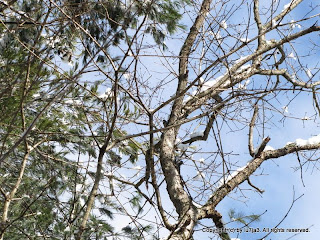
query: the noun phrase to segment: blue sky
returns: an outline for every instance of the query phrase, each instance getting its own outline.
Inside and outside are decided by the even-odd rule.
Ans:
[[[300,170],[294,169],[300,165],[295,154],[277,159],[265,161],[250,179],[253,184],[266,191],[262,194],[257,194],[247,183],[243,183],[238,190],[234,191],[219,204],[217,208],[222,214],[225,222],[229,222],[228,213],[232,208],[247,215],[254,214],[261,214],[267,210],[261,217],[261,221],[253,224],[252,226],[262,228],[267,227],[272,228],[276,226],[286,214],[295,196],[296,198],[303,195],[295,204],[286,218],[279,228],[310,228],[310,233],[301,234],[291,239],[316,239],[320,232],[320,227],[318,201],[320,194],[317,186],[320,178],[317,168],[317,162],[310,162],[305,165],[302,172],[305,188],[302,183]],[[278,100],[270,99],[269,104],[265,103],[265,116],[271,119],[265,129],[264,136],[270,136],[271,140],[268,144],[274,148],[284,147],[288,141],[294,142],[298,138],[307,139],[312,136],[319,134],[318,130],[319,122],[315,117],[315,112],[312,103],[312,95],[308,93],[302,93],[294,98],[295,94],[291,92],[279,94]],[[251,158],[248,153],[247,141],[248,127],[233,133],[226,125],[221,132],[223,146],[225,152],[231,151],[239,155],[230,157],[232,162],[239,166],[245,165]],[[150,77],[149,81],[151,85],[165,78],[169,72],[163,64],[163,58],[143,57],[141,61],[146,67],[142,72],[145,79]],[[169,99],[174,93],[177,81],[171,76],[165,80],[169,82],[158,91],[159,95],[154,95],[151,107],[154,108],[161,101]],[[163,55],[177,55],[181,46],[181,40],[167,39],[166,42],[169,49]],[[312,1],[306,1],[289,15],[294,20],[305,15],[305,11]],[[315,68],[320,54],[316,52],[313,56],[300,59],[311,68]],[[256,234],[248,233],[239,235],[231,234],[231,237],[249,240],[260,239],[265,234]],[[243,14],[241,21],[246,20],[246,6],[226,22],[230,25],[235,24],[241,14]],[[162,120],[167,118],[171,106],[168,106],[155,114],[160,125]],[[300,55],[305,54],[309,51],[308,46],[303,45],[305,40],[295,42],[297,51]],[[196,145],[204,150],[212,150],[215,144],[212,138],[206,143],[196,143]],[[269,235],[266,239],[287,239],[294,234],[277,233]],[[200,232],[195,232],[195,239],[209,239],[213,234]],[[176,59],[168,58],[167,67],[171,67],[177,72]],[[190,167],[185,166],[185,175],[191,177],[195,175],[195,170]],[[119,229],[128,223],[121,217],[116,220]],[[194,159],[197,160],[202,157],[211,159],[213,155],[194,154]],[[250,87],[257,86],[263,78],[253,78]],[[262,138],[255,131],[255,147],[261,142]],[[164,205],[170,209],[171,204],[168,199],[167,194],[163,192],[165,198]],[[283,118],[283,109],[289,102],[288,113],[284,113],[287,118]],[[147,52],[151,54],[160,54],[159,50],[148,49]],[[250,108],[242,114],[247,117],[253,115]],[[188,128],[192,131],[198,124],[188,124],[184,129]],[[280,1],[280,11],[289,1]],[[225,227],[237,227],[241,226],[231,222]],[[271,1],[261,1],[265,5],[260,8],[269,6]],[[191,24],[186,16],[183,21],[186,25]],[[308,26],[311,22],[303,22],[301,26]],[[289,43],[285,47],[288,52],[291,51]],[[306,116],[310,117],[310,121],[301,119]],[[210,220],[202,222],[212,226]],[[276,34],[272,34],[267,37],[277,38]],[[130,130],[140,132],[140,128]],[[291,22],[289,18],[282,21]],[[187,163],[192,166],[192,160]],[[319,37],[316,33],[312,37]],[[305,78],[306,74],[300,73]],[[241,127],[241,122],[236,124]],[[143,158],[140,163],[143,165]],[[294,67],[296,63],[292,61]],[[149,217],[154,214],[150,213]]]
[[[241,186],[246,196],[239,199],[239,194],[232,193],[221,202],[217,208],[221,212],[224,217],[225,222],[229,222],[228,215],[229,210],[233,208],[247,215],[254,214],[261,214],[266,210],[268,211],[261,216],[261,221],[253,224],[252,226],[262,228],[267,227],[272,228],[276,226],[286,214],[292,203],[293,199],[303,195],[300,199],[295,202],[291,210],[286,218],[278,228],[310,228],[310,232],[298,235],[294,237],[292,233],[275,233],[270,235],[265,239],[286,239],[290,237],[293,239],[316,239],[320,233],[320,226],[319,217],[320,211],[317,205],[320,193],[317,188],[317,184],[320,180],[318,171],[313,165],[317,166],[316,162],[307,163],[302,170],[303,179],[305,186],[303,186],[300,169],[296,169],[299,165],[297,158],[295,154],[277,159],[264,162],[254,175],[264,174],[260,176],[252,176],[251,181],[260,188],[266,191],[262,194],[255,193],[245,182]],[[272,118],[272,123],[265,130],[265,136],[271,136],[270,145],[275,148],[279,148],[285,146],[287,142],[300,138],[307,139],[312,136],[319,134],[317,130],[320,121],[315,120],[315,113],[312,101],[312,95],[307,93],[301,93],[292,101],[294,95],[290,93],[288,99],[285,93],[281,98],[282,102],[274,102],[272,103],[280,109],[289,103],[288,108],[287,118],[283,119],[283,115],[269,112],[267,116]],[[223,133],[224,148],[232,150],[243,154],[238,157],[239,162],[245,163],[250,160],[247,148],[247,131],[232,133],[227,131]],[[290,18],[295,20],[305,15],[307,7],[313,2],[307,1],[290,14],[289,18],[285,19],[289,22]],[[313,56],[301,58],[308,67],[315,69],[319,55],[317,52]],[[231,234],[232,237],[237,237],[250,240],[259,239],[266,234],[258,234],[248,233],[239,235]],[[297,41],[295,48],[300,55],[306,54],[310,49],[301,41]],[[205,233],[199,232],[194,235],[202,239],[205,237],[213,237],[212,233]],[[302,26],[309,26],[314,20],[301,23]],[[242,226],[235,224],[228,224],[227,227],[237,227]],[[289,2],[281,1],[279,9]],[[300,120],[305,116],[310,117],[310,120]],[[256,78],[252,81],[258,81],[260,78]],[[256,145],[261,140],[256,139]],[[317,34],[313,34],[312,37],[317,37]],[[277,36],[267,35],[272,38]],[[302,78],[307,76],[301,74]],[[316,69],[312,71],[315,73]]]
[[[228,215],[231,208],[248,215],[253,214],[263,214],[260,222],[255,223],[251,226],[262,228],[267,227],[271,228],[277,225],[286,214],[294,198],[303,195],[295,204],[283,223],[278,228],[310,228],[311,232],[299,235],[291,239],[316,239],[320,232],[320,228],[318,200],[320,196],[318,185],[320,178],[317,161],[305,163],[301,174],[300,169],[296,154],[292,154],[278,159],[265,161],[249,180],[258,187],[266,191],[262,194],[258,194],[245,182],[221,202],[216,209],[222,213],[225,223],[229,222]],[[270,136],[272,141],[268,144],[274,148],[284,147],[288,141],[294,142],[298,138],[307,139],[312,136],[319,134],[319,123],[312,101],[312,95],[306,92],[297,95],[290,90],[279,95],[277,99],[271,99],[264,103],[265,109],[265,116],[268,120],[263,133],[255,131],[254,146],[259,145],[263,137]],[[152,96],[150,107],[155,109],[161,102],[170,98],[175,92],[177,81],[176,77],[171,73],[171,69],[177,72],[177,58],[141,57],[141,71],[139,67],[139,77],[149,81],[148,86],[152,87],[162,80],[166,83]],[[221,140],[224,152],[233,153],[226,157],[232,163],[231,170],[245,165],[251,158],[248,153],[247,141],[248,126],[240,121],[233,125],[232,120],[228,120],[229,127],[225,123],[221,129]],[[182,168],[185,177],[194,178],[196,174],[195,163],[203,169],[210,169],[209,163],[216,164],[217,154],[213,153],[208,154],[194,153]],[[185,33],[177,35],[178,39],[169,37],[166,41],[169,50],[162,53],[165,55],[178,55]],[[308,0],[296,9],[284,22],[290,22],[291,18],[295,20],[304,16],[307,8],[315,1]],[[227,19],[227,25],[234,26],[240,21],[246,23],[246,3],[235,15]],[[317,70],[317,62],[319,58],[319,52],[315,51],[311,57],[302,57],[303,65],[312,69],[314,74]],[[184,126],[178,137],[182,138],[197,130],[203,130],[204,126],[199,126],[198,120]],[[193,144],[203,151],[216,151],[215,139],[211,136],[208,141]],[[157,126],[162,127],[162,120],[167,119],[170,109],[170,104],[155,114]],[[311,48],[305,44],[308,37],[301,41],[295,41],[295,50],[301,55],[308,54]],[[231,237],[249,240],[253,240],[263,237],[264,234],[244,234],[238,235],[231,233]],[[130,222],[129,218],[118,215],[114,223],[116,229],[120,229]],[[258,77],[251,79],[248,89],[256,89],[259,85],[265,85],[264,78]],[[161,189],[164,205],[169,212],[173,209],[163,184]],[[210,179],[207,173],[207,184],[212,184],[220,179],[222,168],[218,165],[217,173],[213,173]],[[215,235],[198,231],[194,234],[196,239],[208,239]],[[279,233],[270,235],[267,239],[287,239],[293,235]],[[243,110],[242,117],[249,118],[252,114],[251,104],[247,104],[247,109]],[[205,203],[212,189],[205,185],[207,195],[202,198],[194,199],[200,203]],[[223,70],[215,69],[208,75],[206,79],[219,76]],[[137,133],[148,128],[139,127],[128,129],[129,134]],[[140,53],[161,54],[160,50],[152,48]],[[90,77],[97,79],[104,78],[94,73],[89,73],[83,79]],[[153,211],[147,212],[146,208],[146,219],[152,219],[156,215]],[[186,15],[183,20],[189,30],[191,22]],[[229,59],[234,60],[249,52],[244,52],[233,56]],[[207,166],[203,166],[197,162],[201,158],[205,158]],[[302,27],[310,25],[317,19],[301,23]],[[271,1],[261,1],[265,5],[260,8],[269,7]],[[279,11],[289,1],[280,1]],[[294,69],[298,66],[296,60],[290,60]],[[123,173],[135,173],[135,169],[126,169]],[[227,228],[242,226],[231,222]],[[288,43],[285,48],[288,53],[293,51]],[[201,186],[201,182],[194,181],[194,188]],[[288,113],[283,114],[283,107],[288,105]],[[213,58],[215,52],[212,48],[208,56]],[[144,159],[140,159],[136,165],[144,165]],[[211,221],[206,220],[201,223],[212,226]],[[277,38],[277,34],[270,34],[267,38]],[[306,75],[301,71],[300,75],[302,79],[306,80]],[[223,122],[220,118],[216,123],[221,127]],[[197,76],[190,71],[190,79]],[[257,121],[261,125],[263,113]],[[317,37],[319,40],[319,34],[312,34],[313,38]],[[237,108],[229,108],[234,112]],[[302,182],[301,175],[302,174],[305,187]],[[314,78],[320,78],[318,73]],[[308,120],[301,119],[308,116]],[[248,4],[252,1],[243,1]],[[124,195],[122,200],[127,201]],[[152,38],[147,38],[150,43]],[[66,64],[60,65],[67,68]],[[250,32],[249,37],[254,36]],[[231,40],[225,44],[231,44]],[[226,33],[221,29],[222,34]],[[193,115],[201,112],[197,111]],[[165,231],[160,232],[165,235]]]
[[[254,184],[265,191],[262,195],[249,191],[244,190],[246,198],[241,198],[242,201],[238,201],[237,195],[233,192],[220,203],[217,209],[223,214],[225,222],[229,221],[227,216],[230,209],[233,208],[246,214],[259,214],[269,210],[261,217],[261,221],[252,225],[254,227],[258,227],[262,228],[267,227],[271,228],[276,226],[286,214],[293,200],[294,194],[296,198],[303,195],[294,205],[287,217],[278,228],[310,228],[311,232],[298,235],[291,239],[317,239],[320,232],[319,210],[317,203],[320,195],[317,184],[320,180],[318,171],[313,165],[317,166],[316,161],[305,165],[302,172],[305,188],[301,180],[301,171],[294,169],[299,166],[296,155],[292,154],[278,159],[265,161],[260,168],[254,174],[262,173],[262,176],[254,176],[250,179]],[[312,94],[302,93],[290,103],[288,110],[288,117],[285,121],[281,121],[282,116],[272,116],[274,125],[267,128],[264,135],[272,137],[269,145],[275,148],[283,147],[288,142],[300,138],[307,139],[311,136],[319,134],[318,127],[320,122],[314,119],[315,112],[312,103]],[[224,141],[229,143],[231,149],[243,149],[243,153],[247,153],[247,137],[245,133],[239,134],[226,133],[224,136]],[[265,234],[258,234],[248,233],[237,236],[236,233],[230,236],[252,240],[261,238]],[[295,19],[304,15],[309,2],[297,8],[301,11],[294,11],[290,16]],[[286,239],[292,236],[293,234],[278,233],[269,235],[266,239]],[[308,65],[314,67],[320,55],[316,54],[311,57],[304,59],[308,61]],[[299,54],[306,53],[307,47],[300,44],[297,48]],[[247,154],[239,155],[239,159],[247,161],[250,160]],[[251,189],[245,182],[240,188],[247,189]],[[307,121],[300,120],[305,116],[312,118]],[[282,99],[282,104],[286,103],[285,94]],[[233,224],[229,224],[228,227],[235,227],[240,225]],[[204,233],[200,233],[199,237],[203,238]],[[286,4],[287,2],[281,0],[281,4]],[[213,235],[206,233],[207,238]],[[301,119],[289,118],[295,116]]]

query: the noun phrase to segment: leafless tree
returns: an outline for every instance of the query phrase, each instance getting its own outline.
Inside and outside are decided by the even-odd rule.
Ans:
[[[261,194],[265,191],[252,183],[253,175],[259,167],[289,154],[296,154],[301,172],[305,163],[317,160],[317,151],[320,146],[320,136],[311,137],[307,140],[298,139],[275,150],[268,145],[274,138],[264,132],[274,124],[272,117],[301,121],[318,120],[320,109],[318,101],[319,68],[313,57],[319,50],[318,22],[320,4],[302,0],[282,1],[278,0],[262,1],[202,0],[182,5],[183,17],[181,22],[188,26],[168,34],[164,23],[151,16],[153,11],[164,11],[158,1],[115,1],[121,9],[137,13],[141,4],[148,10],[146,15],[133,14],[137,19],[134,27],[126,29],[122,20],[110,17],[111,12],[107,2],[92,1],[102,7],[99,11],[90,6],[90,1],[79,1],[77,5],[71,1],[49,1],[40,1],[47,9],[47,15],[39,20],[14,8],[15,1],[3,2],[2,12],[19,15],[19,22],[3,18],[1,22],[6,33],[17,42],[27,57],[25,63],[27,70],[22,71],[15,82],[4,83],[0,92],[1,100],[14,95],[13,87],[19,83],[20,102],[12,110],[9,121],[1,120],[1,148],[0,161],[3,172],[11,171],[12,179],[0,178],[2,182],[1,240],[9,229],[23,233],[18,222],[30,216],[31,206],[37,206],[44,193],[60,180],[68,186],[60,196],[50,193],[65,229],[64,239],[90,239],[100,230],[88,227],[97,210],[116,205],[120,213],[130,219],[139,239],[148,238],[144,224],[157,226],[156,232],[167,233],[166,239],[192,239],[196,225],[210,218],[217,229],[225,227],[221,215],[216,208],[231,192],[242,187],[245,181],[252,190]],[[29,174],[25,170],[34,166],[52,171],[27,202],[22,195],[29,192],[22,187]],[[314,106],[314,116],[289,115],[288,107],[292,99],[311,96]],[[240,152],[231,149],[225,140],[230,135],[246,138],[248,147]],[[17,36],[17,30],[37,28],[39,33],[32,42]],[[95,14],[102,14],[121,29],[111,33],[104,28],[104,23],[94,18]],[[44,238],[51,237],[47,230],[34,228],[34,233]],[[84,16],[89,16],[98,33],[87,27]],[[218,235],[222,239],[231,239],[227,233],[223,232]],[[50,73],[47,78],[40,69],[43,65]],[[33,66],[34,61],[40,64],[38,73]],[[45,118],[54,119],[47,128]],[[231,144],[242,145],[236,137]],[[10,215],[11,204],[17,213]],[[292,19],[295,12],[301,18]],[[39,79],[43,79],[41,85],[36,87]],[[76,174],[68,177],[68,171]],[[104,218],[104,211],[98,216]],[[159,24],[159,29],[151,28]],[[105,38],[102,42],[99,33]]]

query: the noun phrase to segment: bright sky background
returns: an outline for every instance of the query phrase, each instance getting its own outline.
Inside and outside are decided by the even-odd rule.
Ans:
[[[318,186],[320,178],[316,162],[312,162],[303,168],[303,175],[304,187],[301,180],[301,174],[300,170],[293,170],[300,165],[295,154],[277,159],[264,162],[260,168],[254,174],[262,173],[262,176],[251,177],[251,182],[265,191],[262,195],[251,191],[244,191],[247,198],[243,198],[239,201],[231,196],[236,196],[234,192],[224,199],[217,207],[224,217],[225,222],[229,222],[228,215],[229,210],[233,208],[246,214],[262,214],[264,211],[269,210],[261,217],[261,221],[251,225],[261,229],[265,227],[273,228],[279,223],[286,214],[293,200],[294,194],[296,198],[303,194],[304,196],[296,202],[285,220],[278,228],[310,228],[311,232],[302,234],[292,237],[294,234],[283,233],[271,234],[266,239],[294,239],[318,239],[320,232],[320,222],[319,217],[320,211],[318,205],[320,194]],[[276,124],[267,129],[265,135],[271,137],[270,145],[275,148],[279,148],[285,146],[288,141],[294,142],[298,138],[307,139],[320,133],[319,128],[319,121],[305,121],[287,118],[284,122],[278,121],[272,121]],[[288,110],[288,115],[302,117],[307,116],[312,119],[315,112],[312,103],[312,95],[302,94],[290,104]],[[229,143],[231,149],[243,149],[244,154],[248,152],[247,147],[247,136],[245,132],[239,140],[239,133],[234,134],[229,133],[225,135],[224,141]],[[251,233],[237,235],[230,234],[231,237],[249,240],[261,239],[266,233],[255,234]],[[297,19],[305,14],[306,7],[313,1],[306,1],[303,5],[299,6],[295,11],[290,14],[293,19]],[[319,57],[319,53],[308,59],[308,65],[313,68]],[[197,239],[206,239],[213,236],[211,233],[201,233],[194,238]],[[303,53],[302,48],[308,50],[306,45],[299,45],[299,54]],[[250,160],[248,154],[238,157],[246,161]],[[241,186],[245,189],[252,189],[245,182]],[[232,224],[228,224],[227,227],[237,227],[240,225]],[[289,1],[281,1],[284,6]]]
[[[318,200],[320,197],[319,185],[320,177],[317,167],[317,162],[308,163],[303,169],[303,173],[304,188],[301,178],[301,171],[294,169],[300,165],[295,154],[291,155],[273,160],[265,161],[250,179],[252,183],[261,189],[266,191],[262,194],[253,191],[251,187],[246,183],[241,184],[245,197],[239,198],[239,190],[234,191],[219,204],[217,208],[222,214],[225,222],[229,221],[228,214],[229,210],[233,208],[237,211],[242,212],[246,215],[255,214],[262,214],[261,221],[253,224],[252,226],[262,228],[267,227],[272,228],[276,226],[286,214],[294,198],[304,195],[294,204],[284,222],[277,228],[309,228],[311,232],[291,237],[295,234],[282,233],[272,234],[265,239],[297,239],[317,239],[320,233],[320,226]],[[283,122],[280,115],[275,115],[272,119],[274,125],[269,125],[265,132],[265,136],[270,136],[271,138],[269,145],[276,149],[285,146],[288,141],[293,142],[298,138],[307,139],[320,133],[319,128],[319,121],[313,121],[315,112],[312,103],[312,95],[302,93],[288,105],[288,117],[296,116],[301,119],[286,118]],[[248,155],[247,138],[247,128],[245,130],[233,133],[229,131],[223,132],[224,151],[230,150],[242,153],[239,157],[239,164],[244,164],[252,158]],[[167,72],[158,58],[144,58],[143,61],[154,79],[161,79],[165,74],[160,74],[161,71]],[[254,240],[262,238],[266,233],[251,234],[253,233],[244,233],[239,235],[235,234],[230,234],[231,237],[243,240]],[[291,19],[297,19],[305,14],[306,7],[314,1],[306,1],[290,14]],[[160,97],[166,100],[173,94],[176,87],[176,81],[167,84]],[[170,52],[176,54],[180,51],[181,42],[174,40],[167,40],[166,42]],[[195,239],[208,239],[215,236],[211,233],[204,233],[200,231],[195,233]],[[119,230],[128,223],[122,216],[113,223]],[[319,54],[308,58],[308,65],[312,68],[319,58]],[[297,49],[299,54],[303,54],[303,49],[309,50],[303,45],[299,45]],[[225,226],[229,228],[239,227],[239,225],[232,223]],[[166,118],[166,109],[160,111],[161,117]],[[172,205],[168,201],[167,194],[163,194],[167,201],[164,201],[164,205]],[[258,145],[261,141],[255,133],[255,144]],[[281,1],[280,7],[286,4],[290,1]],[[310,120],[301,121],[304,116],[310,117]],[[288,104],[283,94],[283,101],[281,104]],[[177,64],[172,63],[172,67],[176,70]],[[267,4],[271,1],[260,1]],[[277,107],[281,109],[283,105]],[[212,225],[209,220],[207,223]],[[208,145],[202,144],[203,147]]]

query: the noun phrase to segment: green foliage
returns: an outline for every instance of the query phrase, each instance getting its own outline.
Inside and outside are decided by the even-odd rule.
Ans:
[[[241,212],[238,212],[234,209],[230,209],[229,213],[228,214],[231,221],[239,222],[245,226],[249,226],[252,222],[255,222],[260,221],[260,216],[255,214],[247,215]]]
[[[142,197],[139,193],[136,192],[136,195],[132,197],[129,201],[134,209],[137,209],[139,215],[143,211],[141,203]]]
[[[111,210],[106,207],[102,207],[98,209],[100,210],[98,211],[102,212],[100,213],[110,218],[111,219],[115,218],[114,217],[114,216]]]
[[[66,4],[69,16],[68,20],[73,19],[69,26],[63,29],[65,35],[70,39],[74,39],[75,36],[79,36],[83,40],[86,49],[83,53],[83,61],[86,62],[89,56],[100,51],[101,45],[107,53],[109,48],[120,44],[131,39],[131,30],[136,28],[142,23],[144,16],[150,24],[148,24],[147,32],[151,33],[156,43],[165,48],[164,40],[167,34],[173,34],[179,28],[184,28],[179,22],[182,16],[179,11],[183,4],[189,4],[189,1],[184,0],[176,1],[163,0],[151,1],[142,1],[138,0],[128,1],[111,0],[103,2],[99,1],[93,1],[89,4],[85,1],[76,2],[68,0]],[[97,55],[97,61],[101,63],[105,63],[105,55]],[[80,26],[87,31],[74,32],[75,30]],[[65,53],[67,49],[59,49],[59,54]],[[62,18],[66,18],[65,14],[59,13]],[[67,46],[72,47],[66,43],[63,44]]]
[[[96,173],[96,165],[89,165],[97,162],[98,154],[107,137],[111,134],[111,141],[123,138],[131,133],[119,128],[110,129],[110,121],[115,112],[114,102],[118,100],[111,96],[104,99],[98,97],[102,90],[113,85],[113,78],[115,74],[108,64],[110,59],[118,64],[124,58],[113,48],[123,45],[127,47],[132,44],[135,30],[143,23],[142,30],[151,35],[156,44],[165,47],[165,38],[181,27],[179,21],[182,16],[179,12],[185,1],[172,1],[164,0],[147,2],[135,0],[129,5],[117,0],[101,1],[68,0],[48,4],[46,1],[30,0],[31,1],[10,1],[11,7],[1,6],[1,19],[14,24],[0,24],[0,156],[8,152],[8,157],[2,164],[0,170],[0,185],[3,192],[10,193],[22,173],[22,180],[11,202],[8,213],[8,227],[5,234],[5,239],[23,239],[27,236],[31,239],[72,239],[80,226]],[[117,212],[125,212],[122,208],[103,195],[103,203],[94,202],[94,208],[99,210],[101,216],[90,214],[83,239],[104,239],[108,236],[118,235],[110,223]],[[137,163],[142,146],[138,141],[128,140],[121,142],[105,154],[103,161],[104,168],[120,167],[126,161]],[[124,92],[119,91],[119,100],[118,114],[121,118],[135,121],[142,113]],[[106,79],[83,79],[83,69],[90,69],[94,60],[108,73]],[[133,228],[122,230],[128,239],[141,239],[143,234],[152,231],[151,225],[137,229]],[[142,213],[141,196],[137,192],[128,202],[137,213]],[[4,208],[4,196],[1,194],[0,209]],[[21,140],[20,144],[13,151],[9,152],[10,148]],[[120,75],[119,83],[126,84],[124,77]],[[119,72],[123,74],[128,70],[123,67]],[[19,139],[26,133],[25,139]]]
[[[143,234],[149,233],[153,229],[151,225],[148,225],[139,227],[139,228],[128,225],[129,226],[125,226],[127,227],[122,228],[123,233],[128,237],[130,237],[130,239],[137,240],[144,239]]]

